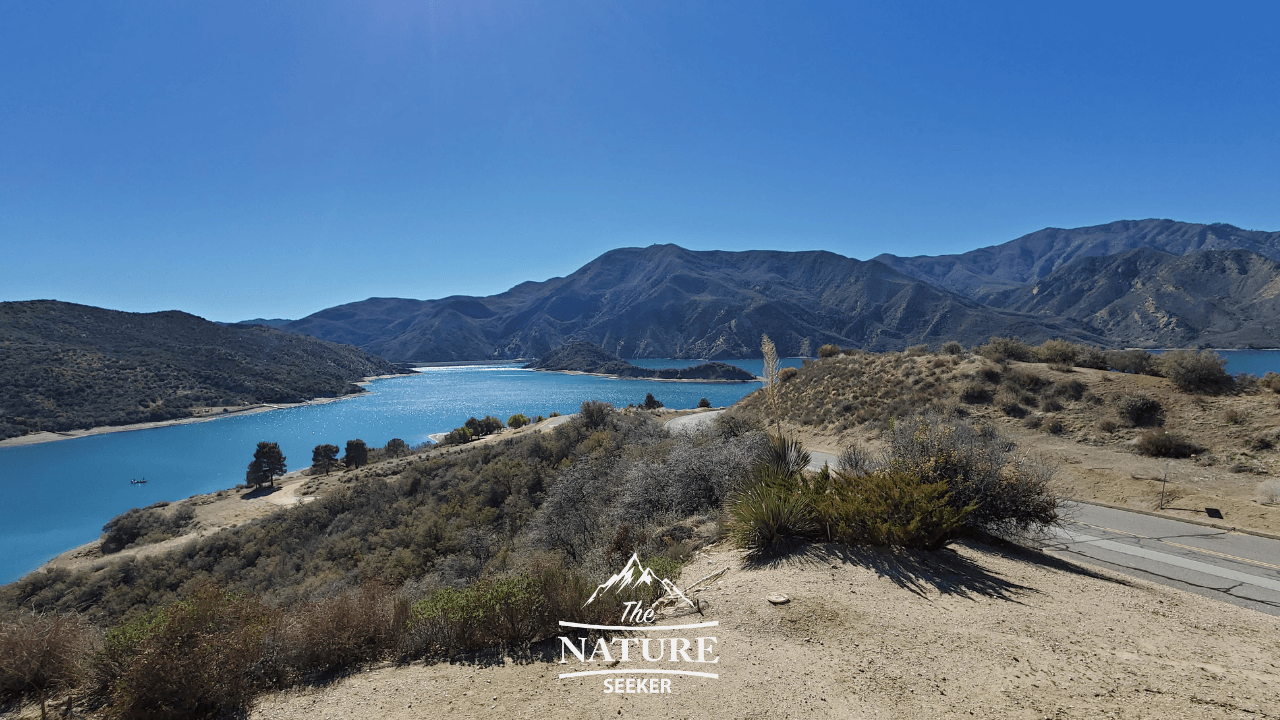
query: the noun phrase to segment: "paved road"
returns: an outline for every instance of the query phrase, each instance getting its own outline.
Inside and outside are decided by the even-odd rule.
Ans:
[[[1045,549],[1057,551],[1071,558],[1275,615],[1280,615],[1280,541],[1091,505],[1070,503],[1066,510],[1068,521],[1042,544]]]
[[[669,420],[665,423],[665,427],[672,432],[684,431],[695,432],[713,422],[715,418],[722,414],[726,410],[721,409],[681,416]]]

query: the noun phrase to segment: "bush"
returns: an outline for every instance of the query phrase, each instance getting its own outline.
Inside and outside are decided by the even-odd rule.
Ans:
[[[513,429],[517,429],[529,424],[530,420],[527,416],[522,413],[518,413],[509,417],[506,424]]]
[[[919,357],[928,354],[929,350],[929,346],[926,344],[917,344],[906,348],[902,353],[907,357]]]
[[[839,346],[832,344],[825,344],[819,347],[817,355],[820,358],[826,358],[833,357],[841,353],[841,349]]]
[[[778,381],[781,383],[788,381],[794,378],[798,375],[798,369],[794,367],[784,367],[778,373]]]
[[[1056,339],[1044,341],[1035,351],[1036,355],[1040,362],[1052,364],[1071,366],[1075,363],[1078,353],[1078,347],[1067,341]]]
[[[199,718],[246,712],[255,693],[271,684],[271,672],[262,667],[264,639],[276,623],[276,613],[254,599],[204,585],[188,598],[153,611],[140,618],[112,629],[106,636],[103,652],[96,658],[95,670],[102,693],[110,698],[115,714],[132,718]]]
[[[875,468],[875,463],[870,453],[860,445],[853,443],[844,447],[837,457],[836,466],[837,471],[848,474],[859,475],[871,472]]]
[[[711,408],[711,403],[707,398],[703,397],[698,401],[697,406],[699,408]]]
[[[606,402],[592,400],[583,402],[580,408],[579,415],[586,429],[592,429],[604,427],[616,412],[614,406]],[[557,414],[553,413],[553,417]]]
[[[747,557],[755,558],[780,549],[788,540],[813,537],[818,528],[814,510],[790,479],[782,478],[779,482],[760,481],[738,494],[729,505],[729,533],[741,548],[747,549]]]
[[[276,654],[274,663],[288,670],[290,678],[314,680],[334,671],[390,655],[396,648],[407,619],[407,604],[384,586],[367,583],[362,589],[302,605],[287,617],[272,646]]]
[[[919,477],[922,483],[946,482],[953,508],[960,510],[972,505],[977,508],[965,517],[965,526],[978,531],[1004,537],[1019,537],[1057,521],[1058,500],[1047,487],[1057,467],[1036,457],[1012,455],[1015,445],[989,426],[975,427],[967,423],[948,422],[937,416],[926,415],[897,420],[887,434],[888,470]]]
[[[1185,350],[1175,350],[1164,353],[1157,358],[1157,366],[1161,374],[1169,379],[1183,392],[1195,392],[1218,393],[1230,390],[1233,386],[1232,377],[1225,372],[1226,360],[1208,350],[1199,353]]]
[[[930,550],[941,548],[961,532],[966,518],[977,506],[970,505],[959,509],[952,506],[946,482],[923,483],[918,476],[901,472],[882,471],[861,475],[838,473],[831,477],[828,491],[813,495],[819,522],[825,529],[830,540],[851,544],[861,542],[882,546],[894,546]]]
[[[973,404],[989,403],[992,399],[992,393],[990,388],[981,383],[976,382],[972,382],[965,385],[962,389],[959,397],[962,402]]]
[[[1228,425],[1237,425],[1242,424],[1247,420],[1247,414],[1237,408],[1227,408],[1222,414],[1222,421]]]
[[[1074,364],[1078,367],[1103,370],[1106,370],[1108,366],[1105,354],[1103,351],[1095,347],[1086,345],[1077,346],[1077,354]]]
[[[1135,449],[1140,454],[1153,457],[1184,458],[1202,453],[1204,449],[1181,436],[1162,430],[1151,430],[1141,434],[1136,440]]]
[[[1126,350],[1124,351],[1105,351],[1104,356],[1105,364],[1114,371],[1134,374],[1153,374],[1155,357],[1143,350]]]
[[[80,615],[59,613],[41,614],[24,613],[14,620],[0,624],[0,700],[37,699],[43,705],[51,694],[75,688],[85,677],[87,660],[93,649],[96,634]]]
[[[1116,404],[1116,408],[1120,421],[1129,427],[1137,427],[1160,426],[1164,421],[1164,410],[1162,404],[1157,400],[1141,394],[1120,397]]]
[[[960,356],[964,354],[964,348],[960,342],[952,340],[943,344],[941,348],[942,352],[948,355],[956,356]]]
[[[1031,346],[1015,338],[1009,337],[997,337],[993,336],[987,343],[976,348],[976,353],[994,362],[1009,360],[1032,362],[1036,360],[1036,353]]]
[[[1257,435],[1249,439],[1248,448],[1253,451],[1263,451],[1273,449],[1276,445],[1271,438],[1264,435]]]
[[[160,503],[140,509],[132,509],[114,518],[104,525],[100,549],[103,554],[112,554],[135,544],[150,544],[163,541],[182,534],[194,519],[195,513],[190,506],[182,505],[167,513],[163,508],[169,503]]]
[[[1274,392],[1280,393],[1280,373],[1272,372],[1267,372],[1261,379],[1259,382],[1260,386],[1268,389]]]
[[[647,393],[642,406],[646,409],[653,410],[664,407],[663,403],[657,400],[652,393]]]

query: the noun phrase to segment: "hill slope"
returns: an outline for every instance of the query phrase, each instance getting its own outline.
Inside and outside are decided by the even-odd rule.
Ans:
[[[1047,228],[1002,244],[953,255],[904,257],[884,253],[874,259],[906,275],[973,298],[982,299],[990,294],[1036,282],[1057,269],[1084,257],[1113,255],[1141,247],[1151,248],[1176,255],[1187,255],[1207,250],[1244,249],[1280,262],[1280,233],[1243,230],[1227,224],[1206,225],[1163,220],[1150,219],[1138,221],[1120,221],[1098,226],[1072,229]]]
[[[995,309],[905,276],[877,262],[863,262],[827,252],[691,251],[670,244],[611,250],[567,277],[521,284],[504,293],[488,297],[457,296],[427,301],[376,298],[325,310],[284,326],[287,330],[339,342],[350,343],[394,361],[432,361],[539,356],[569,340],[587,341],[625,358],[662,357],[699,358],[758,356],[761,333],[768,333],[783,354],[800,354],[807,339],[810,352],[826,342],[875,349],[899,349],[915,343],[954,339],[974,343],[997,333],[1013,333],[1035,341],[1055,336],[1090,339],[1077,325]]]
[[[1095,333],[1135,346],[1162,347],[1193,345],[1280,347],[1280,262],[1244,250],[1206,251],[1180,257],[1146,247],[1111,256],[1083,258],[1056,270],[1033,285],[992,295],[991,304],[1026,313],[1079,320]]]
[[[0,439],[40,430],[56,431],[188,417],[195,408],[265,402],[295,402],[318,397],[332,397],[359,390],[352,383],[364,377],[398,373],[394,365],[362,351],[261,326],[225,326],[177,311],[137,314],[55,301],[0,302],[0,375],[6,379],[0,390]]]
[[[569,371],[610,375],[628,378],[639,378],[669,380],[705,380],[747,382],[756,379],[748,372],[735,366],[719,362],[704,363],[693,367],[654,369],[638,367],[589,343],[578,342],[562,346],[541,358],[523,366],[527,369],[555,371]]]

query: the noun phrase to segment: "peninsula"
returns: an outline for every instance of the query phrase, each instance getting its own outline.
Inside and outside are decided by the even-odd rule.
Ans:
[[[710,362],[682,369],[669,368],[659,369],[641,368],[630,363],[618,356],[586,342],[576,342],[565,345],[534,361],[525,365],[525,369],[584,373],[637,379],[745,382],[756,380],[755,376],[743,369],[721,362]]]

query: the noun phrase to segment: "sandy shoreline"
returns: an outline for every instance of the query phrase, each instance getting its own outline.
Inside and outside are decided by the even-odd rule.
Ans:
[[[46,431],[0,440],[0,448],[25,446],[111,433],[153,429],[170,426],[203,422],[272,410],[284,409],[328,403],[361,396],[362,392],[338,397],[317,398],[297,403],[263,403],[246,406],[199,408],[200,414],[167,420],[114,426],[101,426],[62,432]],[[363,387],[376,380],[407,376],[409,373],[366,377],[354,384]]]

